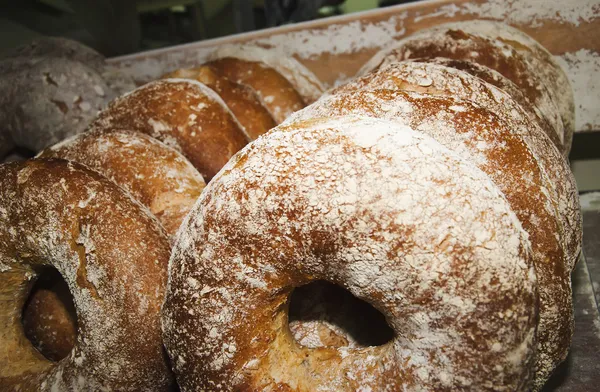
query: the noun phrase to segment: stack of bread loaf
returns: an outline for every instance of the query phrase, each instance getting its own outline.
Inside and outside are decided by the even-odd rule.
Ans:
[[[573,133],[573,97],[565,75],[546,50],[520,31],[497,23],[478,21],[445,25],[417,33],[377,53],[354,80],[323,95],[320,81],[297,62],[260,48],[229,47],[216,51],[208,62],[196,68],[174,71],[113,101],[84,132],[40,152],[34,160],[0,165],[0,299],[0,387],[4,390],[80,390],[165,391],[173,386],[173,375],[182,391],[210,390],[303,391],[491,390],[514,391],[539,390],[568,352],[573,326],[570,278],[581,244],[581,221],[575,185],[566,160]],[[318,310],[328,290],[321,280],[340,286],[382,313],[389,328],[360,332],[386,335],[373,346],[353,335],[351,308],[336,322]],[[34,281],[52,267],[62,276],[73,299],[74,318],[51,284],[30,294]],[[290,294],[303,285],[311,317],[289,318]]]
[[[14,92],[2,113],[15,127],[2,128],[2,154],[17,146],[39,153],[34,160],[0,165],[0,275],[3,305],[0,311],[0,336],[3,342],[0,352],[0,390],[47,390],[168,390],[174,384],[162,346],[159,313],[165,290],[168,259],[177,229],[208,182],[234,154],[249,142],[320,96],[323,89],[318,79],[296,61],[277,56],[263,49],[236,47],[215,52],[207,63],[196,69],[180,70],[113,100],[108,108],[89,118],[77,114],[76,127],[66,118],[75,112],[78,99],[88,87],[98,92],[107,90],[70,77],[62,66],[51,68],[58,76],[44,74],[53,91],[34,91],[28,99],[17,100],[18,89],[5,83],[1,86]],[[60,62],[69,62],[75,53],[78,66],[98,60],[95,53],[65,40],[52,39],[14,51],[2,64],[16,72],[21,63],[36,65],[38,52],[43,49],[44,56],[56,55]],[[26,109],[55,102],[57,96],[75,107],[65,106],[60,130],[49,133],[47,112]],[[102,109],[104,101],[99,101],[94,110]],[[45,149],[66,136],[71,137]],[[27,122],[18,117],[25,112]]]

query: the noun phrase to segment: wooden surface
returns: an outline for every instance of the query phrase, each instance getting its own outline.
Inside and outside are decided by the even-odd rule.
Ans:
[[[174,69],[193,66],[202,63],[208,54],[217,46],[232,43],[246,43],[269,47],[295,57],[311,70],[329,86],[342,82],[352,76],[377,50],[399,38],[418,30],[447,22],[474,19],[490,19],[503,21],[524,31],[540,42],[554,55],[569,75],[575,91],[577,111],[577,126],[579,131],[600,130],[600,0],[428,0],[380,9],[258,31],[111,59],[113,63],[133,75],[139,82],[146,82]]]

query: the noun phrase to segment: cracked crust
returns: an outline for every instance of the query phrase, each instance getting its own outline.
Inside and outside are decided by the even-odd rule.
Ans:
[[[138,131],[152,136],[183,154],[201,174],[207,183],[234,154],[247,144],[249,140],[239,123],[223,101],[215,92],[200,82],[187,79],[165,79],[149,83],[112,102],[107,109],[100,113],[89,129],[124,129]]]
[[[164,340],[182,390],[242,390],[351,391],[370,388],[378,391],[416,390],[528,390],[531,379],[537,317],[536,281],[527,235],[502,195],[485,174],[429,137],[389,121],[350,117],[306,121],[276,128],[238,153],[208,186],[183,226],[170,261],[167,295],[163,311]],[[316,280],[326,280],[341,286],[382,312],[395,333],[393,341],[382,346],[355,349],[346,347],[309,349],[294,342],[287,325],[287,301],[293,288]]]
[[[148,208],[160,222],[172,240],[183,220],[205,187],[205,182],[200,174],[185,157],[175,150],[145,134],[139,132],[123,130],[93,130],[64,141],[41,152],[37,158],[58,158],[80,163],[108,178],[127,191],[138,201]]]
[[[166,282],[166,266],[170,251],[168,240],[160,225],[148,211],[110,181],[78,164],[59,160],[40,160],[0,165],[0,292],[2,307],[0,314],[0,389],[27,391],[81,390],[166,391],[170,382],[170,374],[163,353],[158,315]],[[65,279],[73,296],[79,327],[76,345],[66,358],[56,363],[44,359],[25,337],[20,318],[20,312],[39,268],[48,265],[53,266]]]
[[[561,91],[555,92],[546,80],[546,75],[538,70],[530,58],[536,54],[530,51],[521,50],[515,43],[502,40],[479,31],[484,29],[468,28],[469,22],[437,26],[430,29],[420,31],[392,44],[378,53],[361,68],[358,75],[363,75],[372,70],[395,62],[412,59],[440,57],[461,60],[468,60],[490,68],[498,72],[513,82],[531,103],[536,106],[546,119],[552,124],[557,142],[556,146],[562,154],[568,155],[568,133],[563,122],[556,97]]]
[[[575,129],[575,108],[573,90],[565,72],[546,48],[525,33],[504,23],[485,20],[472,20],[470,21],[456,22],[439,26],[440,28],[461,30],[471,34],[487,37],[491,39],[495,39],[508,45],[518,52],[529,64],[532,70],[541,74],[541,78],[547,87],[552,99],[556,104],[564,126],[564,152],[567,157],[571,148],[573,136]]]
[[[267,109],[262,104],[253,89],[238,83],[233,82],[227,78],[217,74],[210,66],[202,66],[191,69],[182,69],[175,71],[163,76],[165,78],[180,78],[196,80],[206,85],[217,93],[224,101],[243,127],[247,135],[253,140],[277,125]]]

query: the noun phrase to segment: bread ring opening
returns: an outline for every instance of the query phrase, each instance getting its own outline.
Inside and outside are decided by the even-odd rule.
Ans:
[[[31,290],[22,311],[22,322],[25,335],[33,345],[43,356],[52,361],[57,362],[68,356],[76,342],[78,326],[76,313],[72,295],[69,290],[68,286],[61,274],[53,267],[46,266],[37,270],[38,277]]]
[[[327,347],[344,347],[359,348],[377,346],[381,346],[391,341],[394,337],[394,332],[387,322],[384,315],[367,302],[356,297],[346,289],[326,281],[320,280],[295,288],[290,297],[288,324],[293,337],[297,343],[308,348]]]

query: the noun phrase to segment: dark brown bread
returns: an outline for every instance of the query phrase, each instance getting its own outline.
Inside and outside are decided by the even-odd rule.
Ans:
[[[303,108],[305,104],[304,100],[291,83],[274,69],[269,67],[262,63],[242,60],[235,58],[230,57],[209,61],[206,65],[210,66],[219,74],[233,81],[250,87],[254,90],[264,106],[268,109],[272,117],[277,123],[281,123],[292,113]]]
[[[170,373],[163,354],[159,313],[166,282],[166,270],[170,252],[168,240],[159,223],[139,204],[112,182],[78,164],[61,160],[30,160],[0,166],[0,294],[2,306],[0,310],[0,389],[30,391],[77,390],[166,391],[170,382]],[[58,363],[48,362],[36,351],[23,333],[20,312],[37,269],[44,266],[52,266],[60,273],[69,286],[78,316],[78,339],[70,355]]]
[[[186,79],[166,79],[149,83],[112,102],[106,110],[100,113],[92,125],[91,129],[126,129],[146,133],[182,153],[202,175],[207,183],[233,155],[248,143],[249,139],[243,131],[240,125],[222,100],[215,92],[199,82]]]
[[[190,69],[183,69],[172,72],[164,76],[164,78],[183,78],[196,80],[204,84],[216,92],[224,101],[243,127],[247,135],[253,140],[262,134],[273,128],[276,124],[269,112],[260,101],[253,89],[241,84],[232,81],[216,73],[214,69],[209,66],[201,66],[201,67]]]

